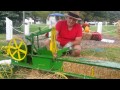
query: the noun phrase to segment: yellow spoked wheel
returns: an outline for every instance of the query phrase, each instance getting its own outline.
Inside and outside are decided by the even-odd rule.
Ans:
[[[55,72],[54,77],[54,78],[63,79],[68,79],[67,76],[66,77],[63,73],[59,72]]]
[[[10,55],[12,58],[13,59],[17,61],[21,61],[22,60],[26,57],[27,53],[27,46],[23,40],[19,38],[14,38],[11,40],[10,41],[8,45],[8,51]]]

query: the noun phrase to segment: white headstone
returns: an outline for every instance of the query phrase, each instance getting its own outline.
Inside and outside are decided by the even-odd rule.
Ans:
[[[102,22],[100,22],[98,23],[97,32],[101,34],[102,32]]]
[[[34,23],[34,20],[31,18],[29,18],[29,23],[32,24]]]
[[[49,28],[51,29],[53,26],[54,28],[57,22],[55,16],[51,16],[49,19]],[[50,37],[49,39],[51,39],[51,33],[52,32],[48,32],[48,37]]]
[[[29,34],[30,36],[29,29],[29,22],[26,18],[25,21],[25,23],[24,34],[28,36]]]
[[[95,22],[95,26],[97,26],[97,22]]]
[[[13,23],[11,19],[10,21],[10,19],[6,17],[6,40],[11,40],[13,37]]]
[[[51,16],[49,19],[49,28],[51,28],[55,26],[57,22],[55,16]]]
[[[105,25],[106,27],[108,23],[108,22],[106,20]]]

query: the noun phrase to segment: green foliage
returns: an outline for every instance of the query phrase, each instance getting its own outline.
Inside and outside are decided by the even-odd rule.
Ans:
[[[47,17],[51,12],[49,11],[34,11],[32,12],[31,12],[35,21],[37,21],[38,17],[39,18],[44,22],[45,22]]]
[[[22,11],[0,11],[0,33],[5,33],[5,26],[6,28],[5,24],[6,26],[5,19],[6,17],[10,18],[13,22],[13,25],[16,26],[21,24],[22,18],[21,20],[22,16]]]
[[[0,33],[5,33],[5,18],[8,14],[8,11],[0,11]]]

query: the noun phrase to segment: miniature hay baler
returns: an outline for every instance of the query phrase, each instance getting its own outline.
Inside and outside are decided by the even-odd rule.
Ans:
[[[8,55],[11,56],[12,60],[12,64],[16,66],[19,66],[29,68],[41,70],[53,73],[59,72],[63,75],[71,76],[79,78],[86,78],[88,79],[97,78],[92,75],[85,75],[76,73],[66,72],[64,71],[63,64],[64,62],[68,62],[80,64],[92,66],[102,67],[107,68],[115,69],[119,70],[120,68],[120,63],[113,62],[107,61],[94,60],[90,60],[86,58],[81,58],[74,60],[73,60],[69,58],[64,58],[62,57],[63,53],[65,53],[69,51],[69,49],[68,48],[58,49],[57,46],[55,38],[56,37],[56,33],[55,28],[51,28],[53,29],[46,29],[43,31],[39,30],[38,32],[32,33],[28,36],[24,36],[26,37],[22,39],[20,38],[14,38],[11,40],[10,41],[8,45],[7,52]],[[43,47],[39,46],[39,35],[42,35],[49,32],[51,32],[51,43],[50,50],[45,47]],[[34,43],[35,39],[34,37],[37,37],[37,43]],[[91,73],[94,73],[93,69],[92,68]],[[29,45],[28,43],[29,41]],[[55,55],[56,53],[56,57]]]

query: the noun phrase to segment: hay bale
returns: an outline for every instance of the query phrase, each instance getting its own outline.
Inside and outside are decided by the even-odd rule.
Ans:
[[[119,79],[120,77],[120,70],[117,70],[106,68],[94,66],[92,66],[81,64],[74,63],[68,62],[64,62],[63,67],[64,71],[67,72],[78,74],[81,74],[94,77],[104,79]]]
[[[117,32],[119,39],[120,37],[120,20],[118,20],[117,25]]]
[[[62,78],[58,75],[54,73],[51,73],[38,70],[30,69],[25,68],[21,68],[14,73],[14,78],[19,79],[65,79],[63,78]]]
[[[82,39],[85,40],[90,40],[92,36],[92,33],[89,33],[83,32],[83,36]]]
[[[120,26],[117,30],[118,37],[120,38]]]

